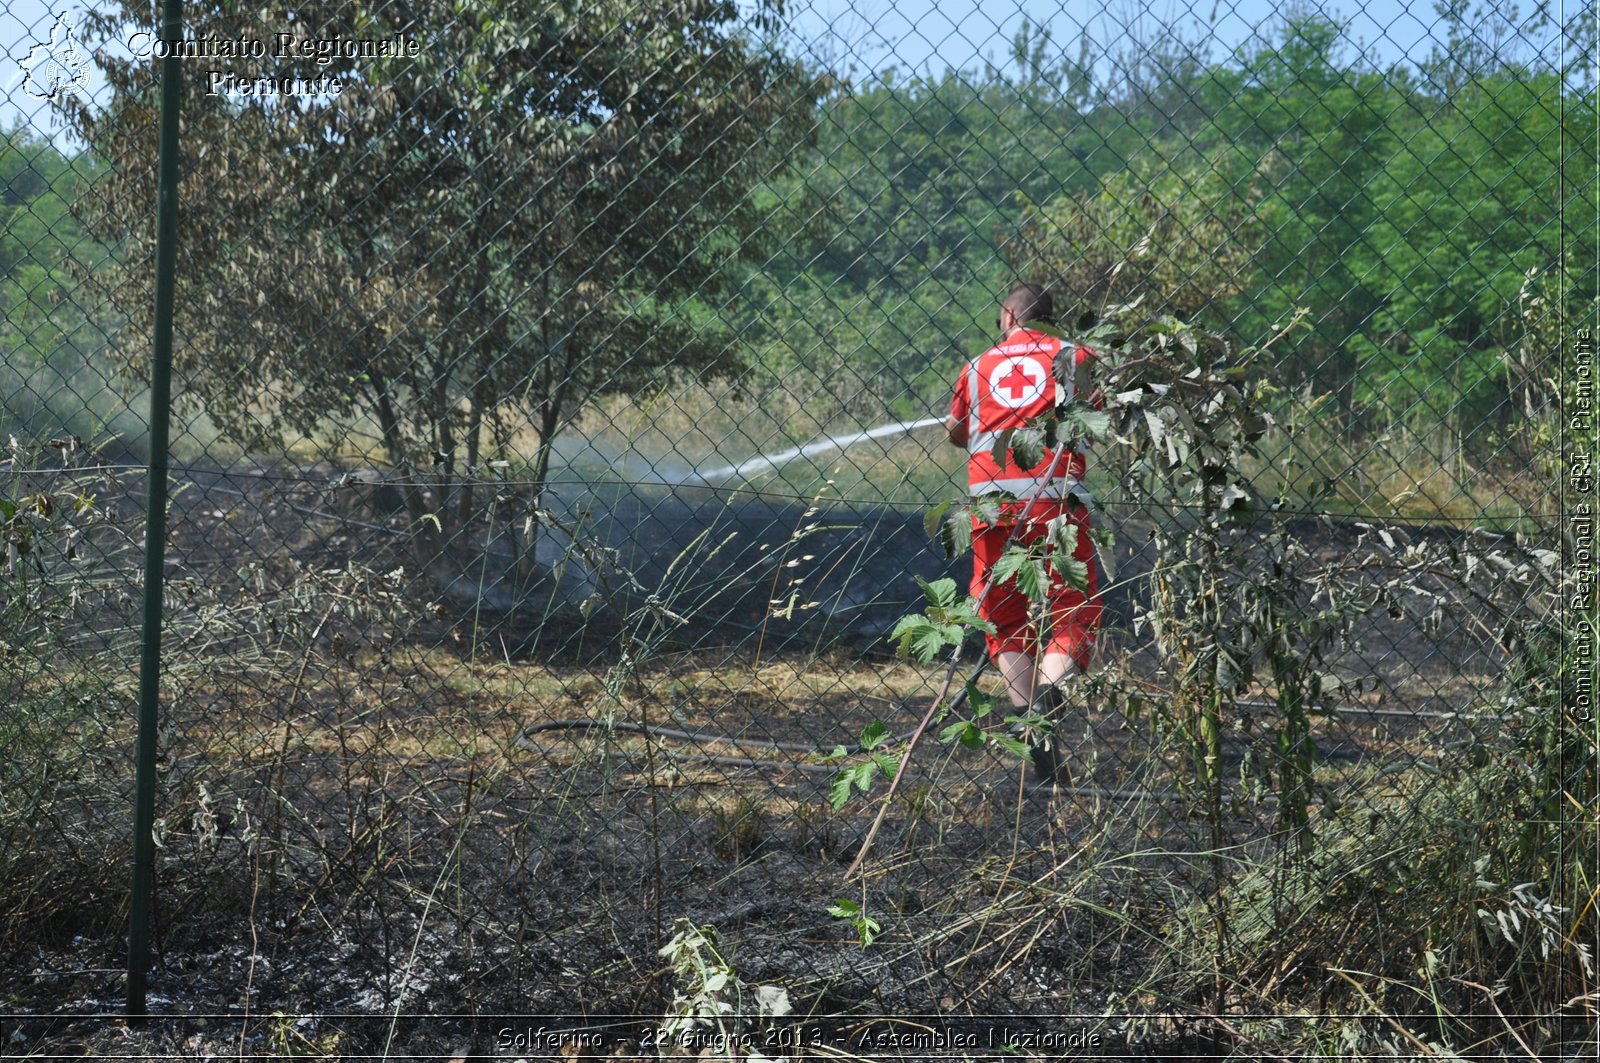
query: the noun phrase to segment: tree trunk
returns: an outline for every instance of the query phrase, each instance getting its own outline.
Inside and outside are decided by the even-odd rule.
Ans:
[[[415,557],[420,568],[425,569],[442,552],[443,544],[433,517],[425,505],[415,471],[405,451],[389,382],[377,371],[369,371],[377,397],[377,407],[384,446],[391,463],[402,475],[401,494],[415,533],[412,543]]]

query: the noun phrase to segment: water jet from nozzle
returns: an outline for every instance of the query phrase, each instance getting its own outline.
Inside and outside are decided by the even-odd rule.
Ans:
[[[943,418],[934,417],[914,421],[893,423],[839,437],[825,436],[803,445],[770,455],[758,455],[738,464],[698,473],[697,478],[703,481],[722,480],[737,477],[746,477],[757,471],[775,469],[795,460],[846,448],[861,442],[904,433],[943,423]]]

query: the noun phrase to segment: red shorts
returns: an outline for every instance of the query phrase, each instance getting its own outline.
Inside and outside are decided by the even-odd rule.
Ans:
[[[1025,525],[1012,537],[1013,524],[975,525],[973,537],[974,567],[971,594],[981,600],[979,614],[996,626],[996,633],[985,637],[991,660],[1008,651],[1040,657],[1040,634],[1029,618],[1030,603],[1011,580],[984,593],[990,571],[1009,544],[1030,544],[1045,535],[1049,520],[1067,513],[1079,529],[1075,557],[1087,565],[1087,594],[1068,585],[1053,569],[1048,602],[1048,637],[1042,646],[1043,653],[1063,653],[1073,658],[1081,669],[1087,670],[1104,607],[1100,600],[1093,542],[1089,534],[1089,511],[1080,505],[1069,511],[1064,502],[1035,502]]]

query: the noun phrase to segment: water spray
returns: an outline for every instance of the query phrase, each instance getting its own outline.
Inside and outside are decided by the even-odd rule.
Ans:
[[[943,423],[943,418],[933,417],[913,421],[897,422],[842,436],[824,436],[803,445],[770,455],[758,455],[740,463],[695,474],[695,478],[703,481],[724,480],[736,477],[746,477],[755,472],[770,468],[775,469],[798,459],[847,448],[861,442],[905,433]]]

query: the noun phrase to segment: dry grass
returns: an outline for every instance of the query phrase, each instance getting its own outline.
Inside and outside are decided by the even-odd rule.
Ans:
[[[368,904],[418,905],[444,860],[432,922],[496,941],[526,890],[560,897],[549,927],[597,948],[607,933],[646,954],[653,831],[677,911],[701,902],[777,912],[773,925],[740,920],[743,962],[757,962],[779,941],[807,964],[787,972],[792,984],[832,985],[858,946],[796,927],[795,905],[819,912],[840,892],[838,869],[854,852],[875,803],[862,799],[835,813],[825,801],[827,777],[717,766],[688,746],[621,732],[545,732],[527,749],[516,742],[524,726],[544,719],[614,715],[621,719],[828,744],[821,732],[848,734],[875,715],[918,712],[939,671],[895,661],[709,659],[684,652],[648,663],[636,692],[615,699],[593,671],[532,660],[470,660],[441,649],[396,647],[311,657],[303,684],[279,667],[240,670],[193,685],[169,722],[182,737],[163,798],[163,857],[176,882],[167,897],[208,912],[253,903],[248,890],[209,888],[206,868],[227,869],[246,851],[210,825],[244,807],[258,861],[280,853],[272,911],[327,914],[334,926]],[[862,888],[885,932],[860,962],[899,972],[903,992],[937,992],[960,1004],[996,1000],[1094,1003],[1086,993],[1116,989],[1118,1012],[1156,1031],[1209,969],[1205,911],[1186,909],[1203,886],[1208,844],[1184,805],[1158,796],[1173,784],[1168,751],[1116,717],[1085,709],[1068,733],[1075,781],[1098,789],[1041,799],[1022,794],[1020,764],[1010,755],[929,747],[892,805]],[[1312,801],[1328,876],[1295,880],[1291,898],[1309,913],[1275,938],[1278,917],[1263,899],[1273,886],[1270,837],[1270,810],[1245,808],[1230,821],[1240,840],[1225,862],[1236,882],[1238,994],[1267,1008],[1302,986],[1278,961],[1332,954],[1352,963],[1376,932],[1372,905],[1402,903],[1357,882],[1382,840],[1385,860],[1403,856],[1407,825],[1437,790],[1444,759],[1429,735],[1377,719],[1361,760],[1319,765],[1316,784],[1341,802]],[[1244,1033],[1272,1044],[1307,1035],[1255,1025]],[[648,976],[638,964],[614,959],[603,969],[626,981]],[[1326,928],[1343,918],[1360,933],[1341,943]],[[1312,906],[1320,882],[1340,889]],[[1329,738],[1335,721],[1318,720],[1317,739]]]
[[[1332,498],[1317,507],[1332,514],[1420,521],[1476,521],[1492,526],[1514,526],[1531,519],[1540,527],[1548,527],[1556,515],[1557,500],[1545,475],[1504,461],[1478,462],[1467,458],[1458,438],[1441,429],[1420,435],[1402,427],[1372,435],[1346,432],[1334,420],[1313,418],[1301,423],[1292,422],[1269,434],[1261,443],[1263,458],[1251,477],[1261,490],[1299,498],[1320,490],[1323,482],[1332,483]]]
[[[1252,474],[1262,493],[1286,493],[1289,498],[1310,501],[1325,480],[1333,485],[1331,512],[1388,519],[1478,521],[1494,525],[1510,525],[1531,518],[1549,523],[1557,504],[1545,475],[1509,459],[1473,461],[1464,454],[1460,439],[1441,428],[1421,435],[1403,427],[1373,434],[1348,431],[1330,417],[1289,418],[1262,442],[1263,458]],[[621,476],[653,469],[670,479],[696,468],[737,461],[874,426],[841,412],[815,412],[791,395],[748,394],[726,385],[689,383],[660,391],[642,401],[604,400],[578,418],[573,430],[589,442],[592,460],[616,459]],[[964,481],[964,454],[946,443],[938,427],[864,443],[751,474],[748,485],[808,496],[824,491],[827,497],[925,504],[960,495]],[[1119,489],[1107,463],[1091,461],[1090,486],[1099,498],[1115,500]],[[531,454],[531,439],[521,437],[517,452]]]
[[[1258,489],[1337,514],[1415,521],[1473,521],[1510,528],[1530,519],[1549,523],[1557,507],[1547,470],[1530,469],[1508,449],[1495,459],[1470,460],[1458,436],[1442,428],[1420,433],[1401,426],[1377,432],[1356,432],[1320,412],[1328,403],[1302,398],[1262,443],[1263,458],[1248,469]],[[888,413],[868,424],[830,397],[742,387],[727,381],[669,383],[641,396],[603,396],[581,410],[557,439],[552,478],[679,484],[706,470],[888,423]],[[965,456],[934,427],[791,461],[781,467],[762,469],[726,484],[799,496],[924,505],[962,494]],[[362,418],[328,425],[317,436],[294,440],[288,455],[307,464],[327,460],[378,466],[386,464],[375,425]],[[522,413],[507,406],[501,412],[512,426],[505,454],[513,481],[531,467],[540,440]],[[1119,492],[1109,451],[1100,446],[1108,461],[1090,460],[1090,486],[1098,498],[1114,502]],[[185,432],[194,453],[231,454],[213,428],[199,414]],[[1332,484],[1332,498],[1319,497],[1324,483]],[[888,399],[871,407],[888,411]]]
[[[390,643],[332,652],[326,632],[313,648],[206,657],[201,647],[174,673],[182,691],[169,705],[170,760],[161,797],[165,899],[180,927],[193,911],[238,921],[255,907],[249,868],[267,866],[261,904],[290,925],[354,926],[369,950],[413,926],[395,914],[438,901],[415,925],[431,934],[538,953],[558,937],[568,942],[572,1000],[649,982],[651,905],[738,927],[750,957],[791,956],[793,982],[835,991],[861,950],[818,915],[841,890],[838,879],[876,805],[860,798],[836,814],[827,804],[828,774],[714,764],[692,746],[618,731],[551,731],[519,744],[528,724],[564,718],[616,719],[740,736],[738,755],[787,761],[804,755],[763,751],[767,738],[846,748],[873,718],[902,733],[919,717],[942,672],[897,661],[830,655],[769,658],[721,649],[659,654],[621,686],[599,666]],[[1060,1003],[1089,987],[1121,994],[1116,1007],[1153,1013],[1176,1007],[1174,993],[1208,973],[1202,932],[1180,910],[1198,894],[1209,843],[1186,804],[1159,796],[1185,767],[1179,755],[1113,715],[1091,708],[1073,720],[1071,764],[1081,791],[1038,800],[1023,793],[1016,757],[926,745],[892,805],[862,892],[888,926],[869,962],[897,968],[900,985],[960,1002]],[[1377,819],[1400,841],[1442,778],[1468,764],[1461,726],[1352,715],[1316,722],[1318,743],[1359,735],[1352,758],[1317,765],[1311,813],[1326,837],[1356,838],[1356,824]],[[1429,659],[1430,674],[1402,659],[1373,665],[1354,655],[1333,666],[1352,681],[1389,667],[1383,688],[1351,691],[1352,707],[1472,708],[1490,691],[1488,657]],[[1271,808],[1241,800],[1228,825],[1238,845],[1226,855],[1240,903],[1258,904],[1274,828]],[[1284,955],[1308,957],[1347,921],[1363,935],[1377,934],[1377,905],[1427,903],[1355,887],[1286,937]],[[1249,999],[1276,1007],[1301,984],[1275,977],[1274,942],[1258,909],[1240,924],[1255,935]],[[56,913],[94,909],[66,872],[44,880]],[[69,870],[115,850],[90,831],[58,863]],[[486,961],[474,991],[493,996],[515,958]],[[68,668],[33,679],[38,696],[70,686]],[[1365,935],[1340,946],[1350,956],[1391,947]],[[109,757],[82,764],[113,792]],[[126,721],[105,731],[107,750],[126,740]],[[252,833],[222,829],[239,807]],[[1335,843],[1327,859],[1366,868]],[[46,898],[36,886],[19,903],[40,906]],[[81,883],[105,895],[104,872]],[[286,932],[283,954],[306,945]]]

